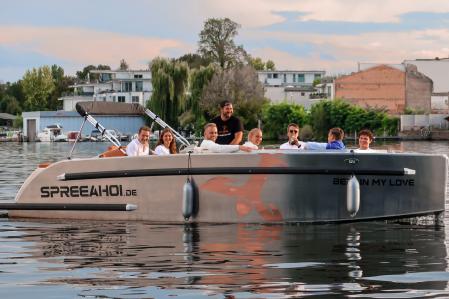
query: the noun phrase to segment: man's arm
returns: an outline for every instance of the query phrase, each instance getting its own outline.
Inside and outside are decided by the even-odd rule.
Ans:
[[[233,145],[237,145],[241,143],[243,136],[243,131],[239,131],[234,134],[234,138],[231,142],[230,144]]]

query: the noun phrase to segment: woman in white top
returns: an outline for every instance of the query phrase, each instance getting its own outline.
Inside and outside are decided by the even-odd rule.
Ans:
[[[168,128],[165,128],[160,134],[154,153],[157,155],[164,155],[175,154],[177,153],[176,142],[175,138],[172,131]]]
[[[262,131],[258,128],[253,128],[248,134],[248,141],[244,143],[244,147],[245,146],[249,147],[255,150],[258,150],[260,145],[262,141]]]

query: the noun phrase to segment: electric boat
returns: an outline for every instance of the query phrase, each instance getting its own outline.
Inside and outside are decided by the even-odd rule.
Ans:
[[[261,223],[265,224],[292,223],[327,223],[376,220],[388,220],[427,224],[443,224],[447,178],[447,159],[445,155],[415,153],[362,153],[351,151],[331,151],[260,150],[249,153],[231,153],[225,154],[197,153],[184,137],[172,129],[177,139],[185,149],[180,154],[164,156],[153,156],[127,157],[118,140],[92,117],[96,114],[118,113],[147,114],[162,127],[169,127],[157,115],[137,104],[89,102],[77,104],[77,111],[85,118],[80,131],[86,121],[90,122],[114,144],[111,149],[95,157],[83,159],[70,158],[54,163],[40,165],[25,181],[12,204],[1,204],[0,208],[8,210],[9,217],[109,220],[141,220],[162,223],[202,222],[209,223]]]

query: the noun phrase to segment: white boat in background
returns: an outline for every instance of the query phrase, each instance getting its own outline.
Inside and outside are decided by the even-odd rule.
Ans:
[[[43,132],[38,133],[37,138],[42,142],[54,142],[67,141],[68,139],[67,135],[64,134],[62,129],[63,129],[61,125],[57,124],[53,124],[55,125],[50,125],[45,128],[44,128]]]

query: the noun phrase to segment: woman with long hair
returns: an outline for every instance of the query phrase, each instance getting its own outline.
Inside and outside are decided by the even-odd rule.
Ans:
[[[165,128],[160,134],[154,153],[157,155],[163,155],[176,154],[177,152],[176,142],[175,137],[173,133],[169,128]]]

